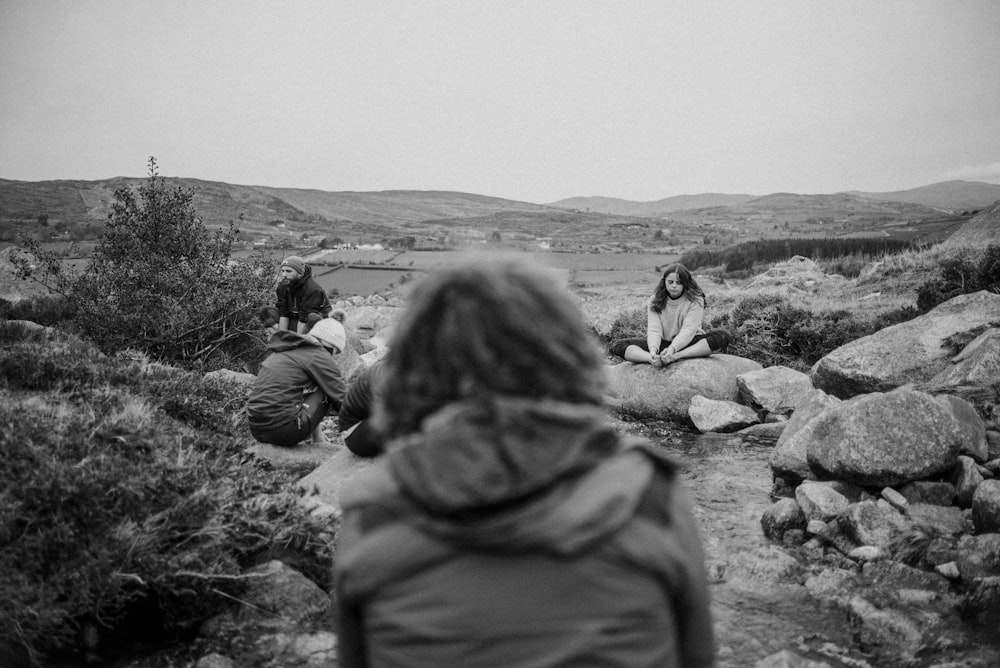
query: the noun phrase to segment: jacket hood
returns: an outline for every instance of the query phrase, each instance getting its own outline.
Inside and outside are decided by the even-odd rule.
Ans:
[[[283,352],[294,348],[307,347],[316,347],[323,348],[322,344],[313,337],[308,335],[304,335],[288,330],[279,330],[272,335],[268,341],[266,346],[269,352]]]
[[[391,443],[386,463],[414,520],[424,531],[459,544],[504,549],[544,548],[559,553],[572,553],[621,526],[631,518],[652,475],[653,463],[605,421],[603,411],[595,406],[516,398],[495,398],[487,401],[461,402],[446,407],[425,419],[420,433]]]

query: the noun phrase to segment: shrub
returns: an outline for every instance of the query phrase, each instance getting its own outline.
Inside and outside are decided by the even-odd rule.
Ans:
[[[73,320],[75,309],[73,303],[63,295],[52,295],[50,296],[38,296],[13,302],[0,299],[0,318],[12,320],[26,320],[47,326],[61,325]]]
[[[709,323],[709,327],[722,327],[728,329],[732,337],[729,352],[757,361],[765,366],[779,365],[805,369],[840,346],[889,326],[910,319],[919,313],[913,308],[898,309],[867,320],[860,319],[848,311],[838,310],[815,313],[792,305],[786,297],[763,294],[742,298],[729,313],[715,318]]]
[[[917,305],[922,311],[926,311],[956,296],[984,290],[1000,291],[1000,245],[991,245],[980,253],[959,252],[959,254],[940,258],[938,262],[939,274],[937,278],[926,282],[918,289]]]
[[[65,296],[75,306],[74,323],[107,354],[130,348],[146,351],[150,356],[191,367],[216,368],[233,365],[235,360],[258,356],[263,347],[254,318],[255,308],[269,299],[274,275],[273,261],[259,253],[238,264],[229,259],[239,228],[231,221],[226,229],[209,232],[192,206],[194,191],[185,188],[167,189],[164,179],[157,176],[155,159],[149,159],[149,179],[135,193],[125,185],[116,189],[109,219],[89,265],[81,274],[65,268],[59,257],[41,250],[37,243],[25,238],[23,243],[40,267],[19,256],[14,260],[22,275],[40,281]]]
[[[644,306],[623,312],[615,319],[610,328],[608,336],[608,342],[625,338],[644,337],[646,333],[647,323],[647,310]]]
[[[242,590],[245,569],[278,553],[298,555],[307,566],[301,570],[327,588],[336,525],[309,515],[291,476],[245,454],[245,438],[234,438],[231,413],[243,394],[228,392],[225,383],[205,382],[199,374],[135,360],[103,356],[89,343],[0,322],[0,452],[0,658],[21,655],[37,665],[65,658],[77,662],[89,651],[105,648],[192,627],[225,608]],[[128,621],[142,617],[141,627]]]

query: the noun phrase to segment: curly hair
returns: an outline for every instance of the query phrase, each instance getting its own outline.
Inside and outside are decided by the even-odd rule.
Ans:
[[[683,288],[683,296],[695,303],[705,307],[707,301],[704,293],[691,273],[685,266],[679,263],[674,263],[666,266],[663,270],[652,295],[649,308],[656,313],[662,312],[668,298],[665,282],[666,277],[672,273],[676,273]]]
[[[602,404],[605,384],[604,363],[596,340],[586,326],[580,310],[551,273],[514,259],[496,257],[463,261],[426,277],[415,287],[390,341],[374,419],[388,439],[416,432],[425,417],[452,402],[501,395],[554,399],[572,403]]]

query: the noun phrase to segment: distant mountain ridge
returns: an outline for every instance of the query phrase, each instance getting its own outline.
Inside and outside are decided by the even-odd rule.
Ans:
[[[903,191],[818,194],[774,193],[762,196],[714,193],[674,196],[648,203],[603,197],[576,197],[545,205],[462,192],[403,190],[361,192],[237,185],[189,178],[166,177],[168,186],[194,189],[194,206],[207,225],[220,225],[243,216],[245,230],[268,231],[283,223],[298,230],[330,229],[331,224],[340,230],[366,235],[413,234],[409,230],[431,221],[437,228],[463,226],[478,229],[506,229],[516,220],[544,235],[546,228],[571,229],[629,222],[606,217],[630,218],[640,225],[643,218],[662,218],[695,225],[773,225],[812,221],[818,224],[848,221],[860,229],[880,221],[905,221],[931,218],[949,212],[980,210],[1000,200],[1000,184],[959,181],[948,181]],[[0,179],[0,225],[7,229],[45,218],[53,223],[103,224],[112,207],[114,189],[123,185],[136,188],[146,179],[118,177],[96,181],[64,180],[31,182]]]
[[[709,193],[697,195],[684,195],[646,202],[603,197],[575,197],[552,202],[549,206],[568,209],[647,217],[668,217],[675,212],[724,208],[735,210],[746,208],[751,212],[784,199],[795,198],[797,206],[805,206],[819,211],[834,202],[844,203],[855,197],[872,202],[893,202],[919,205],[943,212],[953,212],[987,207],[1000,199],[1000,184],[952,180],[906,190],[886,192],[851,191],[829,194],[811,194],[775,193],[762,196],[743,194],[731,194]],[[931,212],[915,210],[915,214],[930,216]],[[855,203],[850,208],[857,208]]]
[[[166,177],[167,186],[194,189],[194,206],[206,222],[220,224],[243,215],[245,222],[267,223],[273,220],[301,222],[322,220],[332,222],[346,221],[380,225],[398,225],[426,220],[489,215],[510,212],[543,212],[551,209],[543,205],[459,192],[402,190],[369,192],[331,191],[239,185],[177,177]],[[146,179],[122,177],[95,181],[66,180],[31,182],[0,179],[0,219],[33,219],[43,214],[53,219],[74,222],[103,222],[110,211],[115,189],[123,184],[137,189]]]

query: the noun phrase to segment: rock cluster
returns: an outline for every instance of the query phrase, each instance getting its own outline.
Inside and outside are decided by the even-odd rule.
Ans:
[[[770,456],[777,500],[763,515],[761,525],[766,537],[818,559],[842,564],[824,577],[837,577],[837,587],[816,586],[813,595],[844,607],[860,641],[876,655],[904,662],[945,633],[942,609],[957,611],[964,618],[995,629],[1000,623],[1000,425],[995,416],[997,375],[982,376],[981,370],[1000,357],[1000,338],[993,327],[951,360],[942,344],[945,337],[983,320],[996,322],[1000,309],[1000,295],[981,293],[953,299],[925,316],[839,348],[814,366],[810,378],[815,387],[799,386],[796,404]],[[893,583],[893,600],[869,600],[866,591],[875,577]],[[976,406],[957,395],[978,384],[994,398]]]

